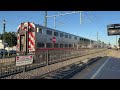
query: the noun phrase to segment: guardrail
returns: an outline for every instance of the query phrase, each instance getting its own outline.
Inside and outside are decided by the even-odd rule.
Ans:
[[[6,58],[0,59],[0,76],[1,78],[4,77],[18,73],[23,72],[24,72],[37,68],[48,65],[55,63],[60,62],[74,58],[79,57],[81,56],[90,54],[100,52],[105,50],[107,49],[85,49],[79,50],[69,49],[66,49],[62,50],[41,50],[37,52],[33,52],[32,55],[34,55],[34,60],[33,64],[26,65],[20,66],[16,66],[15,61],[15,57],[11,58]]]

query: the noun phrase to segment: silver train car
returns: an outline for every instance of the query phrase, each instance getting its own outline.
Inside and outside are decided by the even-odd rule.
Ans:
[[[42,25],[37,24],[29,22],[25,22],[21,23],[18,27],[17,32],[17,52],[25,52],[29,53],[35,51],[37,51],[43,49],[49,49],[62,48],[67,49],[71,48],[72,49],[89,48],[96,48],[96,44],[97,42],[93,40],[88,39],[83,37],[77,36],[72,34],[57,30],[42,26]]]

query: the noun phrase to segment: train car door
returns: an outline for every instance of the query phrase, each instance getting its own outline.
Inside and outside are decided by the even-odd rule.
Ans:
[[[25,45],[25,35],[20,35],[20,39],[21,37],[20,42],[20,51],[24,51],[22,52],[26,51],[25,48],[26,48]]]
[[[27,47],[27,31],[22,31],[20,34],[20,51],[23,52],[27,52],[28,48]]]

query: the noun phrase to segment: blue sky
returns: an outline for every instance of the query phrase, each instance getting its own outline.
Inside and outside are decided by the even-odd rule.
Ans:
[[[56,29],[62,31],[73,34],[84,37],[89,38],[95,40],[96,40],[97,34],[98,31],[99,35],[99,39],[107,43],[116,44],[116,36],[108,36],[107,34],[107,30],[106,26],[109,24],[116,23],[120,23],[120,11],[83,11],[82,16],[82,24],[80,24],[80,15],[78,14],[74,14],[70,15],[62,16],[56,18]],[[4,18],[6,21],[6,30],[7,32],[12,31],[16,31],[17,28],[20,23],[23,22],[29,21],[30,22],[35,22],[33,23],[44,25],[44,11],[0,11],[0,33],[3,33],[3,24],[2,22]],[[60,13],[71,12],[69,11],[48,11],[48,16],[53,15],[55,15]],[[54,22],[53,18],[48,18],[48,27],[54,28]]]

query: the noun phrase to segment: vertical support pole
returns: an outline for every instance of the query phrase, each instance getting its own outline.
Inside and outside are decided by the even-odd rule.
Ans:
[[[7,21],[3,20],[3,39],[4,51],[5,49],[5,26],[6,22]],[[5,51],[3,54],[3,57],[5,57]]]
[[[80,24],[82,24],[82,11],[80,11]]]
[[[92,47],[91,44],[91,38],[90,41],[90,49]]]
[[[98,31],[97,34],[97,49],[98,47],[98,43],[99,45],[98,40]]]
[[[54,27],[56,30],[56,16],[54,16]]]
[[[10,55],[10,49],[8,44],[8,58]]]
[[[47,67],[49,64],[49,54],[47,49],[46,55],[47,53],[46,65]]]
[[[45,11],[44,23],[44,26],[47,27],[47,11]]]
[[[118,46],[117,43],[117,34],[116,37],[116,48]]]
[[[24,74],[26,70],[25,66],[27,65],[24,65],[24,69],[23,72]]]
[[[102,47],[102,40],[101,42],[101,49]]]

